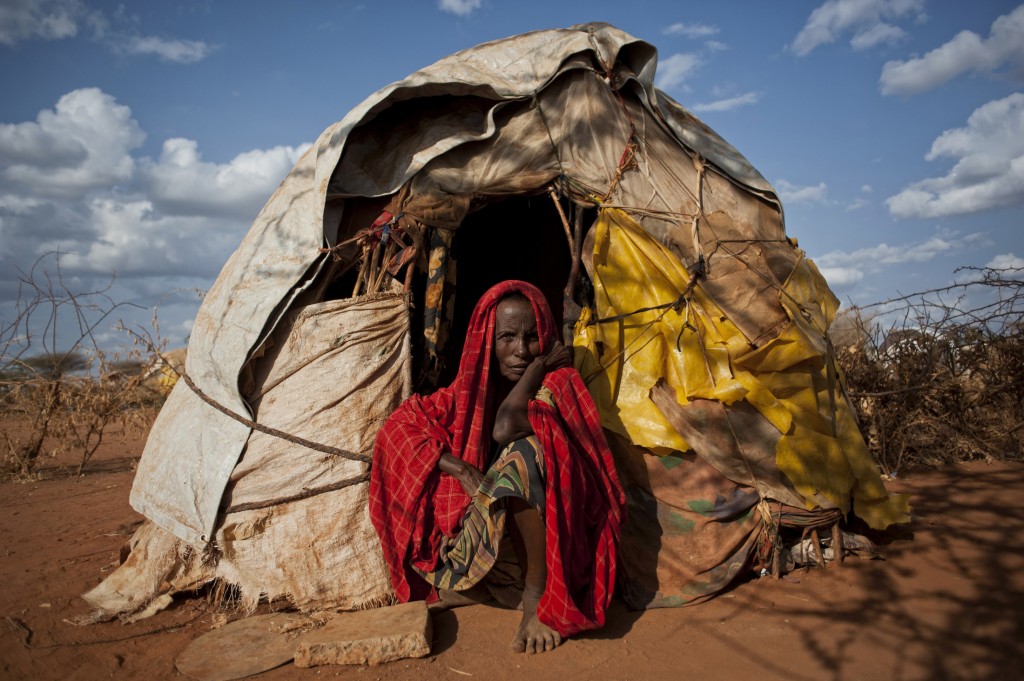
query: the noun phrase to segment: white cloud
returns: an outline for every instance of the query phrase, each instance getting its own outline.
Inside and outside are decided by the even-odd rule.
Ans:
[[[242,222],[229,222],[203,216],[188,217],[163,215],[146,199],[123,200],[115,196],[92,199],[88,204],[88,221],[96,236],[85,247],[65,254],[63,262],[68,271],[99,272],[117,272],[119,277],[132,276],[190,275],[213,276],[244,235],[247,225]]]
[[[78,292],[109,284],[112,270],[119,276],[108,293],[112,300],[136,303],[149,307],[175,289],[206,289],[247,231],[254,216],[308,145],[250,150],[224,163],[205,162],[195,141],[169,139],[157,160],[143,156],[137,150],[145,135],[127,107],[99,89],[74,90],[61,97],[53,109],[41,111],[34,120],[0,125],[0,315],[5,315],[18,295],[17,274],[48,252],[59,251],[63,281]],[[193,299],[161,306],[161,317],[179,344],[188,330],[178,322],[195,316],[197,302]],[[151,313],[121,307],[128,320],[146,324]],[[55,258],[46,260],[52,275]],[[125,341],[114,333],[111,344]],[[106,337],[110,329],[102,329],[97,335]]]
[[[2,257],[11,261],[0,265],[0,286],[13,275],[13,267],[24,267],[47,251],[58,250],[68,253],[95,236],[86,219],[87,210],[81,200],[44,197],[4,195],[0,200],[0,221],[3,225],[2,230],[3,244]]]
[[[863,50],[868,49],[880,44],[895,44],[906,35],[905,31],[894,25],[883,23],[878,23],[868,29],[855,34],[849,44],[856,50]]]
[[[732,110],[740,107],[754,104],[758,102],[760,95],[756,92],[750,92],[740,95],[726,98],[707,103],[696,104],[692,107],[695,112],[719,112]]]
[[[880,271],[882,266],[927,262],[942,254],[962,252],[986,244],[985,237],[979,232],[961,236],[955,233],[941,232],[935,236],[922,242],[912,242],[900,245],[892,245],[885,243],[849,252],[843,251],[833,251],[814,259],[819,266],[825,268],[850,268],[871,273]]]
[[[926,159],[930,161],[943,157],[957,159],[956,165],[944,176],[915,182],[887,201],[891,215],[905,218],[930,218],[971,213],[1024,203],[1024,94],[1016,93],[1003,99],[990,102],[980,107],[971,114],[965,127],[945,131],[934,141]]]
[[[951,232],[940,232],[927,240],[896,245],[884,243],[852,251],[833,251],[813,259],[830,285],[836,288],[846,288],[851,287],[870,275],[874,275],[891,268],[912,263],[924,263],[944,255],[958,255],[964,252],[990,246],[991,242],[981,233],[962,235]]]
[[[866,200],[862,198],[857,198],[852,201],[846,205],[846,210],[851,211],[858,210],[868,204]]]
[[[218,164],[203,161],[196,141],[173,137],[165,141],[158,161],[146,160],[142,165],[141,178],[148,195],[159,210],[176,215],[223,215],[246,219],[254,218],[258,210],[309,145],[295,147],[280,146],[264,150],[254,150],[238,155],[228,163]]]
[[[87,88],[69,92],[61,97],[54,110],[40,111],[35,122],[0,124],[0,169],[5,180],[28,187],[37,194],[66,197],[80,196],[92,189],[108,186],[131,179],[135,164],[129,152],[141,145],[145,137],[127,106],[118,104],[113,97],[96,88]]]
[[[806,186],[800,186],[789,182],[784,179],[780,179],[775,183],[775,187],[783,203],[808,203],[815,202],[822,203],[827,200],[827,185],[823,182],[816,185]]]
[[[714,52],[721,51],[729,50],[729,46],[725,43],[715,40],[709,40],[704,43],[707,50]]]
[[[701,64],[701,59],[694,53],[676,53],[659,62],[655,85],[663,90],[673,89],[684,84],[687,79]]]
[[[77,0],[5,0],[0,6],[0,44],[14,46],[20,42],[36,38],[48,40],[58,40],[75,36],[78,32],[79,22],[87,15],[84,5]]]
[[[151,36],[127,35],[124,29],[133,32],[138,19],[128,18],[122,6],[114,14],[114,21],[122,29],[110,31],[111,24],[102,12],[88,9],[81,0],[1,0],[0,5],[0,45],[14,46],[21,42],[33,39],[58,40],[77,37],[83,25],[91,27],[93,36],[115,52],[133,55],[154,55],[164,60],[181,64],[200,62],[212,52],[212,47],[201,41],[162,38]],[[461,0],[463,4],[479,4],[479,0]]]
[[[843,288],[851,286],[864,278],[864,272],[860,269],[849,267],[820,267],[819,270],[831,287],[838,288]]]
[[[438,7],[443,11],[462,16],[467,16],[481,7],[482,0],[439,0]]]
[[[195,63],[207,57],[212,52],[212,48],[204,42],[187,40],[167,39],[153,36],[145,37],[136,36],[127,40],[123,48],[128,54],[154,55],[165,61],[183,64]]]
[[[1024,269],[1024,258],[1019,257],[1012,253],[996,255],[991,261],[986,264],[986,268],[999,269]]]
[[[864,193],[871,193],[874,191],[873,190],[872,186],[868,184],[863,184],[860,190],[860,191]]]
[[[710,37],[719,33],[719,27],[696,23],[692,24],[680,23],[675,23],[663,29],[663,34],[668,35],[682,35],[689,38],[693,38]]]
[[[821,45],[831,43],[844,34],[852,32],[851,45],[856,50],[866,49],[883,43],[892,44],[904,37],[905,31],[891,22],[911,15],[920,20],[924,18],[924,0],[828,0],[811,13],[802,29],[789,47],[799,56],[805,56]]]
[[[946,43],[922,56],[904,61],[890,61],[884,65],[880,78],[882,94],[913,95],[938,86],[961,74],[969,72],[990,73],[1005,65],[1019,74],[1024,67],[1024,4],[1008,14],[1001,16],[993,22],[988,39],[984,39],[974,32],[965,30],[959,33]]]
[[[43,203],[38,199],[20,195],[4,195],[0,197],[0,210],[13,214],[20,215],[28,214],[33,210],[39,207]]]
[[[203,161],[196,141],[177,138],[166,140],[158,160],[132,155],[145,136],[128,107],[118,103],[109,95],[95,88],[74,91],[62,96],[54,109],[41,111],[35,121],[0,125],[0,251],[5,261],[0,266],[0,287],[10,282],[15,264],[31,263],[42,253],[59,249],[66,273],[85,278],[106,275],[112,270],[132,279],[131,296],[142,296],[144,290],[161,288],[173,277],[181,285],[203,287],[213,277],[244,234],[259,209],[308,145],[250,150],[222,164]]]

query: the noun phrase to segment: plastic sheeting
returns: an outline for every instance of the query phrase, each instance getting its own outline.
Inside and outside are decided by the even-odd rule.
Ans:
[[[852,496],[855,513],[876,529],[910,520],[907,497],[887,494],[840,387],[826,333],[838,303],[811,262],[802,258],[776,294],[790,321],[778,337],[755,348],[698,283],[685,297],[691,277],[680,260],[619,209],[602,209],[596,226],[593,261],[597,320],[586,313],[577,326],[577,364],[600,409],[604,426],[657,453],[694,450],[726,475],[757,488],[763,496],[792,504],[794,489],[806,507],[832,506],[847,510]],[[744,449],[773,439],[742,437],[751,428],[729,420],[753,416],[740,410],[745,402],[777,432],[773,462]],[[732,434],[730,455],[722,457],[723,445],[704,438],[684,438],[686,432]],[[694,419],[702,400],[719,405],[717,412],[705,409]]]

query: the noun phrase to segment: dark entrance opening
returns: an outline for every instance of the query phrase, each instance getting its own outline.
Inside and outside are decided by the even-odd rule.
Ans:
[[[556,329],[560,329],[562,318],[562,296],[571,268],[571,254],[561,219],[550,197],[545,194],[527,197],[518,196],[493,202],[467,216],[456,233],[452,249],[457,265],[455,308],[439,385],[448,385],[455,377],[473,307],[485,291],[496,283],[509,279],[519,279],[532,283],[544,293],[555,319]]]

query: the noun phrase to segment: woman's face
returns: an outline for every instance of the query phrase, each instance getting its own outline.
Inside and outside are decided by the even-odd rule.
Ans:
[[[495,312],[494,349],[501,375],[513,383],[518,382],[534,359],[540,355],[540,345],[536,320],[531,304],[525,298],[513,297],[500,300]]]

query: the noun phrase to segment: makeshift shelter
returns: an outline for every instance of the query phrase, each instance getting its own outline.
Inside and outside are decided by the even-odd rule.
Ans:
[[[391,599],[386,571],[366,511],[366,483],[373,438],[383,418],[410,393],[443,384],[457,362],[468,313],[481,292],[500,279],[519,278],[535,282],[563,316],[578,366],[599,407],[630,500],[620,562],[620,594],[635,608],[693,603],[716,592],[771,549],[785,515],[855,513],[875,528],[907,520],[906,499],[888,496],[861,438],[826,335],[838,303],[813,265],[785,234],[782,207],[772,187],[737,151],[654,85],[656,50],[605,23],[510,37],[462,51],[377,92],[324,132],[274,193],[204,299],[193,328],[184,379],[176,384],[153,428],[137,472],[130,503],[149,519],[133,539],[129,559],[85,598],[105,613],[152,613],[170,593],[216,579],[245,600],[286,598],[301,609],[370,607]]]

